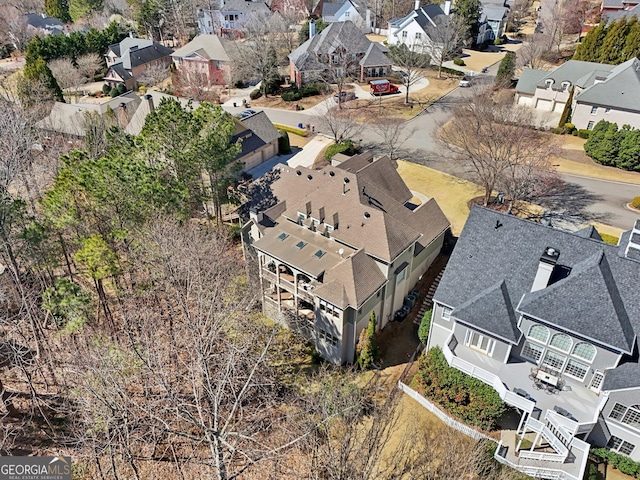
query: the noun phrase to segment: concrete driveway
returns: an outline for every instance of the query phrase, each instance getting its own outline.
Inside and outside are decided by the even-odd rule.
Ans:
[[[303,149],[287,161],[287,164],[291,167],[303,166],[304,167],[311,168],[315,162],[316,158],[320,155],[322,151],[330,145],[334,143],[333,140],[323,135],[316,135],[309,143],[305,145]]]

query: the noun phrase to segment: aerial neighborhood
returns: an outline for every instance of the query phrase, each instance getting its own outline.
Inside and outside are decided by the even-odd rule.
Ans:
[[[450,480],[467,479],[640,480],[640,6],[631,0],[400,0],[218,0],[212,1],[31,0],[0,4],[0,366],[0,477],[72,479],[279,479]]]

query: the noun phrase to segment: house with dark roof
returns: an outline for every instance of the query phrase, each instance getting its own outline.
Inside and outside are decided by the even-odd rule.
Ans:
[[[224,85],[229,82],[229,78],[231,66],[231,60],[225,49],[220,37],[211,34],[197,35],[193,40],[175,51],[171,55],[177,72],[187,77],[192,77],[196,80],[200,79],[205,81],[198,81],[197,85]]]
[[[640,4],[640,0],[602,0],[601,7],[600,11],[603,18],[608,19],[614,18],[618,19],[622,16],[624,16],[624,12],[628,12],[636,7]],[[636,8],[636,13],[638,10]]]
[[[605,243],[593,227],[570,232],[480,207],[473,207],[433,298],[434,304],[427,348],[439,347],[450,365],[492,386],[507,404],[517,409],[521,415],[516,435],[504,433],[495,453],[496,459],[536,478],[582,479],[590,446],[606,446],[635,460],[640,460],[640,365],[638,361],[638,335],[640,331],[640,296],[636,293],[640,273],[640,220],[621,237],[617,246]],[[521,439],[528,433],[533,433],[534,442],[525,447]]]
[[[442,48],[438,45],[438,40],[434,36],[434,31],[440,28],[446,28],[445,24],[451,8],[451,2],[447,1],[444,6],[444,10],[440,5],[434,4],[428,4],[421,7],[419,0],[415,0],[415,9],[405,16],[400,18],[396,18],[389,21],[387,36],[387,43],[390,45],[398,45],[403,44],[412,50],[426,53],[431,55],[435,58],[439,58],[439,53],[433,53],[434,49]]]
[[[386,157],[374,160],[372,155],[366,153],[342,162],[340,166],[327,166],[320,171],[306,168],[279,166],[257,181],[251,189],[250,216],[242,229],[245,258],[257,260],[264,314],[271,318],[305,334],[324,358],[336,364],[353,363],[358,336],[368,323],[371,313],[375,313],[378,329],[384,328],[402,306],[407,295],[440,252],[449,223],[434,199],[430,199],[416,207],[412,202],[413,195],[397,172],[394,163]]]
[[[45,14],[40,15],[32,13],[23,15],[23,17],[28,28],[44,35],[55,35],[63,33],[65,30],[65,23],[54,17],[49,17]]]
[[[338,0],[334,1],[322,1],[320,15],[323,21],[328,23],[350,21],[354,23],[364,34],[372,32],[371,23],[370,10],[363,5],[360,1],[350,0]]]
[[[492,42],[497,38],[502,37],[506,27],[508,11],[504,4],[483,2],[482,5],[481,18],[479,24],[479,32],[476,41],[477,44],[482,44],[488,42]]]
[[[314,23],[310,21],[310,38],[292,52],[289,56],[291,82],[299,86],[321,80],[333,82],[335,77],[350,76],[357,77],[361,83],[371,78],[383,76],[390,72],[392,63],[386,54],[388,50],[383,45],[376,42],[372,42],[350,21],[332,23],[318,34],[314,33]]]
[[[634,16],[640,19],[640,2],[632,2],[625,5],[626,8],[615,9],[607,10],[602,10],[602,19],[607,22],[615,22],[623,18],[627,19],[628,22]]]
[[[619,65],[615,65],[571,60],[550,72],[528,69],[524,69],[516,87],[515,102],[521,105],[530,106],[538,110],[561,114],[573,90],[571,122],[579,129],[592,129],[601,119],[616,123],[620,126],[627,124],[640,129],[640,60],[634,58]]]
[[[104,78],[105,82],[111,87],[115,87],[119,84],[124,84],[128,90],[134,89],[137,79],[144,77],[145,72],[155,68],[168,68],[171,63],[171,56],[173,50],[159,43],[145,39],[127,37],[118,44],[110,45],[105,55],[108,70]]]
[[[264,111],[260,111],[246,116],[240,119],[235,119],[236,127],[231,140],[231,143],[240,142],[241,146],[241,151],[237,156],[237,160],[243,163],[243,167],[242,171],[247,171],[274,157],[278,152],[278,141],[280,134],[269,119]]]

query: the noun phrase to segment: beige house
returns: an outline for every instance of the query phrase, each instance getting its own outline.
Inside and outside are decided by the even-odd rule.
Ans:
[[[617,66],[598,63],[571,60],[551,72],[529,69],[524,69],[516,87],[515,102],[520,105],[529,106],[541,111],[562,113],[573,89],[571,122],[579,129],[591,130],[600,119],[615,123],[621,126],[627,124],[640,129],[640,60],[635,58]]]
[[[134,89],[138,79],[144,76],[149,70],[157,68],[168,68],[172,61],[171,56],[173,50],[151,40],[127,37],[118,44],[110,45],[105,56],[108,70],[103,80],[111,87],[115,87],[119,84],[124,84],[128,90]]]
[[[378,328],[384,328],[402,306],[407,295],[440,252],[449,223],[433,198],[418,206],[411,203],[413,195],[397,172],[394,163],[385,156],[375,161],[369,152],[349,159],[338,166],[327,166],[321,170],[302,168],[277,167],[254,184],[250,217],[243,227],[243,241],[246,261],[256,260],[262,292],[263,312],[269,317],[305,334],[324,358],[336,364],[353,363],[356,344],[360,333],[368,323],[371,313],[375,313]]]

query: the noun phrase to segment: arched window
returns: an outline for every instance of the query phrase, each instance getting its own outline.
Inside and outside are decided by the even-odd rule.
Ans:
[[[572,339],[567,335],[558,333],[553,336],[551,340],[550,345],[556,348],[565,352],[569,352],[572,344]]]
[[[596,349],[592,344],[581,342],[576,344],[573,350],[572,354],[575,356],[585,360],[591,363],[595,357],[596,353]]]
[[[549,337],[549,332],[548,328],[541,325],[532,325],[529,330],[528,337],[539,341],[543,343],[546,343]]]

